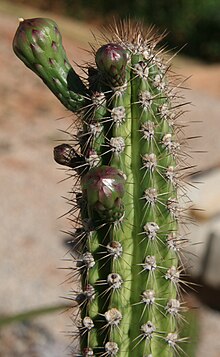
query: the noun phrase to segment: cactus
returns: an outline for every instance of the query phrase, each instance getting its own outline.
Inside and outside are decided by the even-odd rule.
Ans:
[[[184,214],[180,204],[185,193],[182,185],[185,156],[178,137],[182,129],[177,119],[182,113],[182,104],[178,102],[178,86],[170,69],[169,61],[163,55],[163,50],[158,45],[162,37],[152,30],[145,30],[142,25],[122,22],[112,31],[112,37],[94,53],[94,65],[88,65],[88,78],[82,80],[70,65],[62,45],[62,40],[56,23],[49,19],[22,19],[14,38],[13,47],[16,54],[26,65],[40,77],[66,108],[78,115],[81,126],[76,135],[72,135],[77,141],[76,145],[63,144],[54,148],[54,157],[57,163],[69,167],[74,178],[78,177],[71,212],[75,226],[71,236],[79,256],[70,269],[81,275],[81,288],[77,291],[73,290],[70,300],[79,305],[81,313],[77,336],[80,336],[80,352],[74,352],[72,356],[169,357],[185,354],[181,332],[183,306],[180,284],[183,279],[183,266],[181,256],[181,246],[187,241],[178,232],[179,222],[184,220]],[[73,218],[78,211],[80,218]]]

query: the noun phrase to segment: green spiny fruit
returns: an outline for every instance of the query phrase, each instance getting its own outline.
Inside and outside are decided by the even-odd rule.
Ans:
[[[183,339],[180,334],[183,321],[181,317],[182,307],[180,284],[183,270],[181,258],[181,246],[187,240],[179,235],[178,228],[179,222],[182,218],[182,209],[179,202],[184,193],[181,183],[181,172],[185,167],[185,156],[177,138],[181,128],[177,121],[182,112],[177,93],[178,86],[169,72],[169,62],[162,58],[162,49],[156,49],[161,37],[151,31],[145,31],[142,26],[123,23],[113,31],[109,43],[103,45],[96,52],[93,66],[88,66],[88,79],[82,81],[70,66],[62,45],[60,33],[54,21],[47,19],[32,19],[21,21],[13,42],[14,50],[18,57],[42,79],[67,108],[74,112],[80,111],[81,119],[81,128],[77,134],[78,146],[74,147],[68,144],[59,145],[54,150],[55,160],[62,165],[68,166],[79,175],[81,192],[77,189],[73,211],[80,210],[81,228],[78,223],[72,235],[77,246],[80,265],[75,268],[81,275],[81,291],[75,292],[72,299],[79,304],[81,311],[81,325],[79,329],[81,352],[74,352],[72,356],[171,357],[184,354]]]

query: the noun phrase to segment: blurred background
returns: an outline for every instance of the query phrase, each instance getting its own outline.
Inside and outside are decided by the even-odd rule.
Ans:
[[[189,183],[195,183],[197,188],[190,187],[188,196],[192,199],[194,210],[189,209],[189,215],[195,221],[189,228],[189,238],[191,242],[187,255],[188,269],[193,284],[198,284],[193,291],[187,292],[187,300],[192,309],[190,314],[197,317],[198,325],[192,327],[198,331],[199,341],[196,357],[220,357],[220,162],[220,40],[220,0],[123,0],[119,1],[55,0],[36,0],[30,7],[30,1],[20,0],[0,1],[0,163],[1,167],[0,174],[1,219],[0,232],[0,357],[58,357],[68,355],[68,345],[71,341],[72,325],[69,313],[64,313],[60,305],[66,303],[62,296],[68,296],[71,287],[66,281],[66,271],[59,268],[69,266],[65,231],[71,230],[71,224],[65,217],[59,219],[69,208],[65,198],[69,196],[71,189],[71,180],[64,180],[66,172],[53,162],[53,148],[59,140],[64,141],[69,139],[65,132],[75,116],[67,112],[37,77],[27,69],[15,56],[12,50],[12,40],[18,24],[18,17],[51,17],[58,23],[69,59],[81,65],[90,60],[89,47],[88,43],[94,43],[94,35],[98,35],[100,28],[105,27],[112,22],[113,17],[117,19],[129,18],[142,20],[147,26],[153,24],[163,32],[167,32],[164,44],[171,54],[180,51],[173,59],[173,70],[188,79],[184,85],[191,90],[184,90],[185,102],[192,102],[181,120],[186,124],[186,137],[201,137],[190,141],[188,153],[197,173],[189,178]],[[29,312],[28,317],[19,314]]]

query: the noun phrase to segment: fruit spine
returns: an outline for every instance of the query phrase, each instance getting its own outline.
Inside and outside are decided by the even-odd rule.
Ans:
[[[121,23],[114,30],[109,43],[102,45],[95,54],[95,64],[88,67],[88,79],[82,81],[70,65],[62,45],[62,40],[56,23],[49,19],[22,19],[14,38],[13,47],[17,56],[45,82],[66,108],[76,113],[80,119],[81,127],[76,136],[78,143],[75,147],[68,144],[59,145],[54,150],[54,157],[58,163],[69,167],[79,176],[81,189],[76,192],[72,211],[80,210],[81,227],[76,226],[72,235],[80,259],[74,268],[81,276],[81,291],[75,292],[71,299],[79,304],[81,311],[81,324],[79,328],[81,351],[73,356],[170,357],[183,352],[181,344],[184,340],[179,336],[182,318],[181,313],[183,309],[179,284],[181,279],[182,265],[180,257],[181,247],[185,240],[178,233],[178,225],[183,213],[179,201],[184,194],[184,189],[181,184],[181,172],[184,168],[184,155],[178,140],[178,134],[182,130],[176,119],[182,114],[182,104],[178,103],[177,86],[169,75],[169,62],[161,58],[164,51],[156,49],[161,37],[151,31],[145,31],[141,25],[133,25],[129,23]]]

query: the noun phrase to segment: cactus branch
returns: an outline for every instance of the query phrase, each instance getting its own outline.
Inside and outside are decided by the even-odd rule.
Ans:
[[[85,106],[86,98],[88,93],[85,86],[82,81],[70,65],[63,47],[61,35],[56,24],[53,20],[47,19],[36,18],[27,20],[21,19],[13,41],[13,48],[15,53],[24,63],[28,67],[37,74],[67,109],[74,111],[78,110]]]

